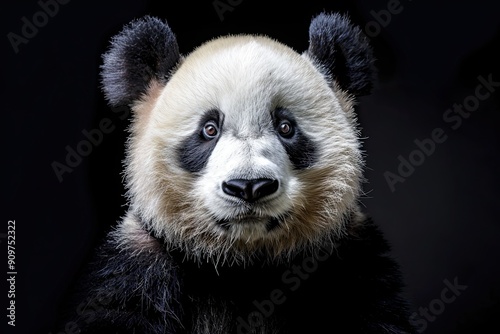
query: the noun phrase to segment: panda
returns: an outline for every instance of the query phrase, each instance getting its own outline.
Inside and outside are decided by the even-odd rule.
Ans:
[[[124,178],[127,189],[128,211],[98,249],[82,280],[70,318],[63,326],[81,333],[183,333],[196,334],[259,333],[413,333],[408,320],[408,302],[402,297],[404,285],[398,264],[390,255],[390,247],[380,230],[360,208],[364,165],[360,134],[354,110],[357,97],[370,93],[375,77],[374,56],[366,37],[344,14],[321,12],[310,23],[308,49],[301,53],[269,37],[260,35],[233,35],[216,38],[201,45],[187,55],[180,55],[176,37],[164,20],[149,16],[130,21],[114,39],[103,57],[101,76],[104,95],[111,106],[130,106],[133,115],[127,145]]]

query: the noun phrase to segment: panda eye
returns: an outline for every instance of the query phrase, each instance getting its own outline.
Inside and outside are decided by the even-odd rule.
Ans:
[[[203,137],[207,140],[211,140],[217,137],[219,131],[218,127],[215,122],[211,121],[208,121],[204,126],[202,131]]]
[[[294,135],[294,129],[291,123],[287,120],[282,120],[278,125],[277,130],[278,132],[282,137],[289,138]]]

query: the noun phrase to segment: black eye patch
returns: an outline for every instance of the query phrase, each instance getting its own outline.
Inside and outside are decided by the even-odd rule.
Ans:
[[[194,132],[181,143],[177,150],[181,167],[190,172],[200,172],[205,166],[217,143],[220,136],[222,124],[222,119],[220,111],[213,109],[206,112],[200,120]],[[217,136],[208,140],[206,134],[206,124],[208,123],[217,127]]]
[[[304,169],[313,165],[316,160],[316,149],[314,143],[302,132],[293,115],[290,111],[284,108],[278,107],[272,113],[274,128],[280,141],[288,154],[290,160],[296,169]],[[284,128],[283,124],[286,124],[287,135],[283,135]],[[292,127],[289,130],[288,127]]]

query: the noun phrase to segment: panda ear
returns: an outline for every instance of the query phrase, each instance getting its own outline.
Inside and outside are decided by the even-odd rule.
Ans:
[[[146,93],[151,81],[155,80],[162,84],[166,84],[171,71],[178,62],[180,58],[177,41],[169,26],[164,22],[156,18],[147,16],[130,22],[119,34],[112,38],[109,50],[103,56],[103,64],[101,68],[101,76],[103,91],[109,103],[114,106],[123,105],[128,105],[139,99],[142,94]]]
[[[309,48],[305,53],[310,57],[327,77],[334,80],[340,88],[356,96],[368,94],[372,88],[375,77],[374,59],[372,50],[367,38],[362,32],[359,27],[352,25],[348,18],[337,13],[333,14],[329,14],[321,13],[312,20],[309,30]]]

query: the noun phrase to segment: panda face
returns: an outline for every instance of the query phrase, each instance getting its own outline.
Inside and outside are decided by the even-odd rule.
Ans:
[[[199,129],[181,143],[178,150],[182,167],[193,173],[197,173],[193,196],[199,197],[204,206],[210,210],[212,215],[219,226],[227,231],[237,229],[243,238],[262,238],[278,225],[293,205],[294,193],[298,191],[298,181],[293,169],[305,168],[312,165],[315,153],[313,144],[300,130],[291,113],[279,107],[267,113],[263,112],[258,119],[247,119],[236,114],[227,117],[220,111],[210,111],[199,125]]]
[[[183,60],[164,87],[151,86],[149,94],[135,106],[137,116],[130,145],[127,173],[132,202],[156,234],[175,245],[180,246],[198,258],[217,256],[232,260],[245,259],[256,250],[264,251],[275,257],[320,242],[342,233],[345,214],[349,213],[357,199],[362,164],[350,102],[341,91],[332,86],[310,58],[266,37],[234,36],[216,39],[201,46]]]

